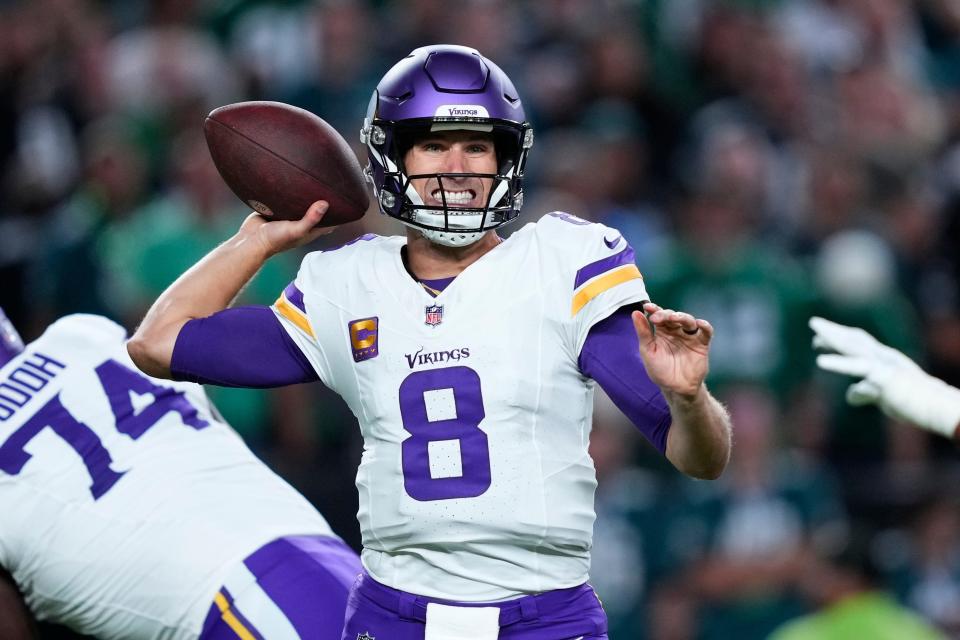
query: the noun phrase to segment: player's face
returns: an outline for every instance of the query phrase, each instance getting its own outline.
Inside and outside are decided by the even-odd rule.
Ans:
[[[477,131],[446,131],[431,133],[416,142],[403,157],[407,175],[444,173],[455,174],[475,173],[495,175],[497,167],[496,153],[492,136]],[[426,205],[443,206],[445,200],[447,207],[485,207],[493,182],[493,178],[481,178],[472,176],[452,177],[412,179],[412,185]]]

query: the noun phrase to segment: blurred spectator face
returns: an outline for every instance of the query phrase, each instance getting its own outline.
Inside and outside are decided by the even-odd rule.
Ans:
[[[808,189],[809,204],[806,224],[810,233],[815,237],[821,238],[836,230],[851,226],[864,206],[867,184],[863,166],[852,158],[829,150],[813,152],[808,164],[811,168],[810,181]]]
[[[577,51],[564,47],[552,47],[544,50],[531,52],[526,61],[525,76],[522,83],[525,105],[529,104],[532,112],[537,114],[537,120],[545,125],[554,126],[571,122],[575,119],[582,105],[583,87],[585,80],[583,63]]]
[[[593,175],[598,180],[596,196],[606,201],[628,205],[643,196],[647,167],[647,147],[643,133],[643,124],[629,103],[617,100],[602,100],[594,103],[583,116],[579,126],[588,134],[593,156]]]
[[[516,10],[516,4],[502,0],[469,0],[458,5],[457,18],[451,21],[452,36],[447,39],[452,42],[478,49],[488,58],[497,62],[498,66],[505,67],[516,54],[517,47],[516,36],[518,29]]]
[[[879,141],[886,140],[905,130],[907,123],[907,104],[905,90],[887,71],[880,67],[868,67],[845,74],[839,77],[839,102],[844,131],[852,143],[858,148],[867,148]]]
[[[939,226],[933,202],[915,189],[911,189],[885,205],[885,217],[887,221],[888,236],[901,256],[907,257],[913,262],[918,262],[924,259],[935,246],[938,240]]]
[[[86,132],[85,149],[85,178],[88,187],[97,193],[105,202],[107,209],[117,214],[123,214],[137,205],[144,191],[146,178],[147,164],[142,150],[131,142],[116,122],[104,121],[90,126]]]
[[[555,129],[544,135],[539,143],[541,147],[539,154],[543,175],[542,182],[549,189],[553,189],[568,194],[574,199],[595,205],[605,197],[604,186],[605,181],[604,168],[596,162],[593,141],[577,129]]]
[[[370,28],[375,23],[366,4],[350,0],[326,3],[319,11],[321,43],[322,51],[321,55],[324,81],[345,82],[352,80],[358,75],[369,57],[368,46],[370,39]]]
[[[599,13],[593,3],[585,2],[581,0],[542,0],[531,4],[531,9],[537,13],[534,21],[549,37],[562,38],[582,33],[594,24]]]
[[[232,196],[217,171],[203,137],[195,132],[186,132],[177,140],[171,150],[170,161],[171,170],[176,184],[196,207],[196,212],[205,217],[211,217],[222,212],[226,203],[230,202]]]
[[[810,79],[806,74],[802,62],[794,52],[789,51],[777,33],[764,29],[754,43],[754,54],[750,60],[746,91],[752,102],[759,107],[767,123],[784,133],[796,136],[806,136],[811,134],[807,125],[807,99],[811,88]]]
[[[839,0],[838,4],[850,12],[864,28],[867,34],[867,41],[868,53],[878,52],[884,48],[894,44],[894,40],[897,33],[910,24],[911,16],[907,13],[910,5],[900,0]]]
[[[917,92],[912,85],[886,67],[875,65],[861,68],[838,77],[837,96],[839,113],[840,141],[867,157],[876,159],[890,166],[908,170],[913,163],[924,159],[924,155],[941,142],[944,125],[944,117],[939,104],[931,101],[928,95]]]
[[[705,16],[700,42],[702,62],[709,72],[733,87],[741,88],[747,86],[753,59],[752,43],[762,34],[764,26],[755,16],[730,6],[717,6]]]
[[[596,96],[629,99],[642,95],[646,87],[649,66],[645,47],[638,30],[609,25],[604,28],[589,45],[590,70],[587,74]]]
[[[733,125],[725,125],[711,130],[703,147],[701,164],[703,187],[708,190],[723,193],[732,200],[741,203],[742,207],[755,208],[762,204],[768,169],[768,161],[767,150],[758,136],[743,128]]]
[[[706,193],[692,197],[682,209],[679,231],[699,254],[708,261],[712,259],[722,260],[726,258],[726,250],[738,248],[740,243],[749,233],[749,217],[739,203],[730,198],[717,194]]]

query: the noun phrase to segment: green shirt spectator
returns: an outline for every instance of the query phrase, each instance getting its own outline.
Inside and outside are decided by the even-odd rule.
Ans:
[[[784,625],[771,634],[768,640],[848,640],[860,638],[874,640],[945,640],[946,636],[926,622],[916,614],[895,602],[890,596],[881,592],[863,592],[844,599],[820,612],[799,618]]]

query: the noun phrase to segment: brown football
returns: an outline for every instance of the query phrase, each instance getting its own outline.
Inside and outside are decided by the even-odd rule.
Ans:
[[[326,200],[331,205],[319,226],[330,226],[355,221],[363,216],[369,205],[368,187],[354,151],[336,130],[313,113],[285,103],[263,101],[248,101],[223,106],[211,111],[204,123],[204,133],[214,163],[225,182],[242,201],[264,216],[273,219],[298,220],[315,200]]]

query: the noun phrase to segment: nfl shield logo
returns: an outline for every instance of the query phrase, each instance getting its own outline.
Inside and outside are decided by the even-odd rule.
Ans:
[[[443,306],[435,305],[425,307],[425,324],[429,326],[437,326],[442,322],[443,314]]]

